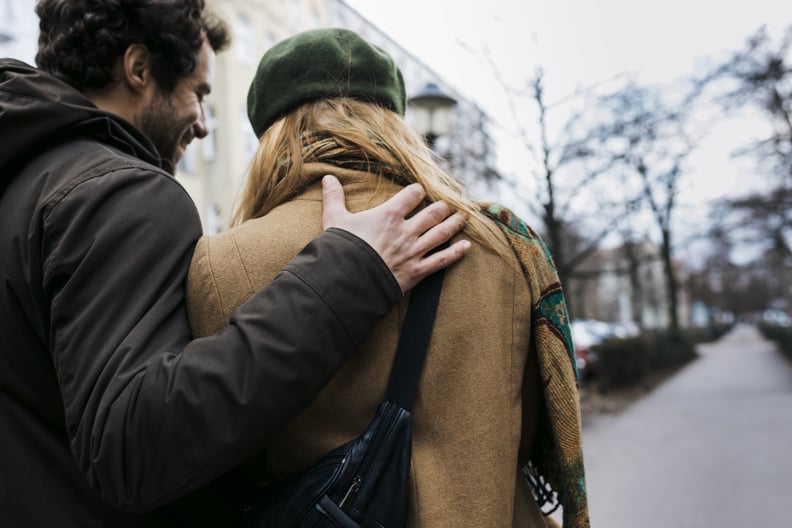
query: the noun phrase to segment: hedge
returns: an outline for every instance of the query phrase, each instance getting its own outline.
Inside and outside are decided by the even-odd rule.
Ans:
[[[766,324],[760,324],[759,329],[765,338],[775,342],[780,352],[792,361],[792,328]]]
[[[713,339],[715,335],[707,330],[703,332],[683,330],[684,331],[647,331],[636,337],[608,340],[591,348],[597,354],[596,370],[593,377],[596,385],[602,392],[638,385],[648,374],[680,367],[697,356],[695,343]]]

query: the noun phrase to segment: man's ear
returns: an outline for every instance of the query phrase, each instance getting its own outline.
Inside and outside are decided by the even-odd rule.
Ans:
[[[126,50],[122,62],[123,69],[122,74],[122,80],[133,92],[142,93],[152,84],[151,69],[151,56],[147,48],[142,44],[132,44]]]

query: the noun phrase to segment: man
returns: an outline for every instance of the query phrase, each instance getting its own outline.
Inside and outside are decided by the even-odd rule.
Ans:
[[[405,220],[423,196],[414,186],[381,207],[354,216],[345,210],[341,188],[332,178],[326,187],[325,231],[286,267],[276,280],[233,314],[229,328],[218,335],[191,342],[184,304],[183,283],[201,226],[193,203],[172,176],[173,167],[191,140],[207,135],[202,99],[212,88],[214,54],[229,42],[224,26],[204,13],[204,0],[41,0],[37,6],[41,31],[37,70],[15,60],[0,59],[0,444],[0,526],[48,527],[95,526],[175,526],[184,520],[185,506],[199,508],[215,494],[197,491],[258,452],[268,437],[303,409],[349,354],[363,342],[374,323],[426,274],[461,257],[468,245],[463,242],[423,259],[426,252],[458,231],[465,220],[438,203]]]

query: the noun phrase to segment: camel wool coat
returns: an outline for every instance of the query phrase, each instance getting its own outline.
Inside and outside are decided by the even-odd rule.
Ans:
[[[520,268],[499,229],[493,229],[494,242],[508,257],[508,261],[476,242],[462,261],[447,270],[425,366],[412,412],[414,424],[408,527],[541,527],[550,526],[539,510],[520,470],[533,442],[541,398],[535,353],[529,341],[531,294]],[[233,310],[261,287],[269,282],[300,249],[321,232],[322,197],[321,175],[334,173],[344,185],[347,207],[353,212],[376,206],[400,190],[399,185],[374,175],[312,162],[304,167],[316,180],[305,192],[261,217],[214,236],[206,236],[199,240],[189,275],[187,300],[191,326],[197,337],[213,334],[226,326]],[[277,477],[287,477],[303,469],[334,448],[358,436],[370,422],[384,394],[407,304],[408,296],[379,323],[370,336],[320,392],[312,405],[270,440],[267,449],[267,467]],[[295,324],[300,313],[283,313],[283,325]]]

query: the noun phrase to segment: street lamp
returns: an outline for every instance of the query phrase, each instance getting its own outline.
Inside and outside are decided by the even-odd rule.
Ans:
[[[434,148],[435,142],[438,137],[450,133],[451,113],[457,103],[455,99],[442,92],[435,83],[427,83],[423,90],[408,100],[408,104],[411,110],[413,125],[416,131],[424,137],[430,149]]]

